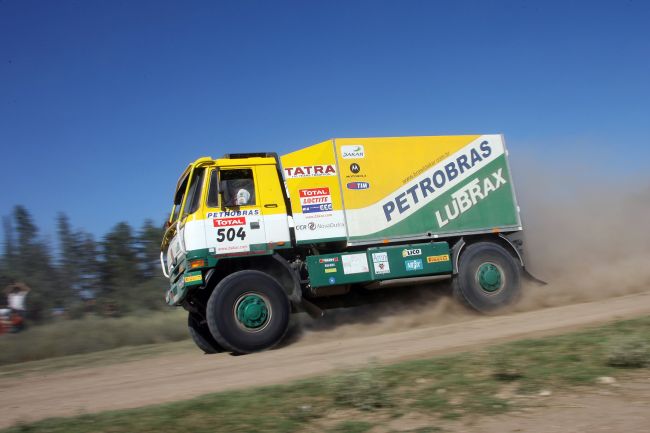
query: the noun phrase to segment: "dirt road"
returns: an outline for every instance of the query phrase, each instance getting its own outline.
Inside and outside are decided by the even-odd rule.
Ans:
[[[386,362],[474,348],[492,343],[526,337],[547,335],[618,319],[650,314],[650,291],[604,300],[491,317],[466,316],[461,322],[443,325],[426,324],[416,328],[397,332],[386,330],[380,335],[333,334],[328,338],[326,333],[317,338],[306,338],[293,345],[262,353],[237,357],[226,354],[203,356],[196,352],[151,358],[100,367],[72,369],[36,374],[0,381],[0,428],[22,421],[29,421],[56,416],[67,416],[113,409],[129,408],[190,398],[211,392],[279,383],[365,363],[372,359]]]

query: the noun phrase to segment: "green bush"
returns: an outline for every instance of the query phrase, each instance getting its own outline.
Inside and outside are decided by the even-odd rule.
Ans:
[[[390,387],[384,377],[383,370],[379,367],[375,365],[368,368],[351,371],[334,377],[330,385],[335,404],[344,407],[352,407],[360,410],[369,411],[390,406],[391,399],[390,392]]]
[[[650,338],[637,335],[618,341],[611,346],[607,355],[607,364],[614,367],[625,368],[641,368],[650,365]]]

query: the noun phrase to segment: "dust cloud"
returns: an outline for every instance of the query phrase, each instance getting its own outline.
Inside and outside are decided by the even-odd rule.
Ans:
[[[596,300],[649,290],[650,283],[650,180],[644,176],[623,178],[598,168],[605,163],[576,167],[570,160],[559,164],[531,155],[510,161],[524,226],[527,269],[536,277],[549,283],[543,286],[526,282],[520,301],[505,312],[515,312]],[[352,308],[326,311],[326,317],[315,320],[299,314],[300,331],[295,331],[292,340],[305,344],[342,338],[376,335],[427,326],[461,322],[476,318],[477,314],[462,307],[451,296],[448,282],[409,288],[388,288],[392,292],[384,302]]]

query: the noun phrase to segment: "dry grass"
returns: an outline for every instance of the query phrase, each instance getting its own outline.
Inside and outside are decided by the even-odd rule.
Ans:
[[[186,312],[179,310],[168,311],[114,318],[88,317],[76,320],[64,320],[33,327],[17,334],[4,335],[0,337],[0,365],[94,352],[123,347],[177,341],[189,338],[186,319]]]

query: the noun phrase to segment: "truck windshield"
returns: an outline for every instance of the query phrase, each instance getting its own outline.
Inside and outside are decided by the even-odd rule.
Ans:
[[[200,201],[201,189],[203,182],[205,170],[204,168],[200,168],[194,170],[191,180],[189,178],[189,171],[184,174],[179,181],[177,189],[174,198],[174,207],[172,215],[170,219],[172,223],[177,220],[181,212],[181,206],[186,193],[187,191],[187,199],[185,202],[185,207],[183,213],[183,217],[194,212],[198,209]],[[191,185],[187,188],[188,179]]]

